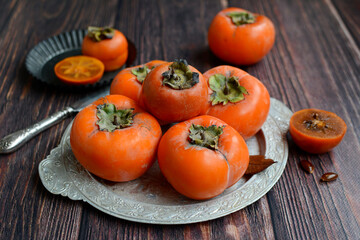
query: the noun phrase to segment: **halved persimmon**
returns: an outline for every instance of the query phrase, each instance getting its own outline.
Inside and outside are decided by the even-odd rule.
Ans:
[[[307,152],[312,153],[324,153],[329,151],[338,145],[341,141],[346,133],[347,127],[346,123],[338,116],[334,113],[328,111],[316,109],[304,109],[294,113],[290,120],[289,131],[291,135],[294,142],[302,149]]]
[[[56,64],[54,68],[55,73],[58,78],[65,83],[77,85],[84,84],[91,84],[96,82],[102,78],[104,71],[104,64],[99,60],[95,58],[86,56],[74,56],[70,57],[64,59]]]

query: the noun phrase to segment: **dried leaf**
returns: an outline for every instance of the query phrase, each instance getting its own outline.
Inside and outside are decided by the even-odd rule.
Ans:
[[[275,161],[271,159],[266,159],[264,155],[251,155],[250,158],[249,165],[245,173],[246,174],[255,174],[260,172],[264,170],[273,164]]]

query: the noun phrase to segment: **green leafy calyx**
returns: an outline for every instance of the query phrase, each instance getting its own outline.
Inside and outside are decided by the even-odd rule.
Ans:
[[[118,110],[114,104],[106,103],[105,104],[99,105],[97,107],[97,113],[98,120],[96,123],[101,131],[105,131],[112,132],[117,129],[121,129],[124,128],[131,126],[133,122],[133,108],[129,109],[120,109]]]
[[[137,78],[137,80],[141,83],[143,83],[144,80],[147,75],[147,74],[152,70],[148,68],[148,67],[144,65],[144,66],[132,69],[131,71],[133,75],[134,74]]]
[[[216,75],[212,75],[209,79],[209,83],[210,87],[213,91],[211,95],[212,106],[221,103],[223,103],[225,106],[228,102],[235,103],[244,99],[245,98],[244,94],[249,94],[246,89],[242,86],[240,86],[240,84],[238,80],[238,77],[234,76],[230,77],[227,77],[221,74],[214,74]]]
[[[169,70],[163,73],[162,72],[163,80],[163,85],[165,85],[172,88],[177,90],[188,89],[192,87],[199,82],[199,74],[195,72],[191,72],[191,71],[188,64],[186,60],[182,59],[178,60],[176,60],[169,66]]]
[[[255,22],[255,18],[253,14],[248,12],[229,12],[231,13],[227,13],[227,16],[231,18],[232,22],[237,26],[241,26],[240,25],[253,23]]]
[[[208,127],[206,127],[199,125],[192,124],[190,128],[189,141],[192,144],[207,148],[213,150],[217,150],[218,148],[218,143],[220,135],[223,133],[223,128],[226,126],[220,126],[212,125]]]
[[[99,42],[106,39],[112,39],[115,33],[115,31],[113,28],[107,27],[99,27],[89,26],[87,35],[91,40],[95,42]]]

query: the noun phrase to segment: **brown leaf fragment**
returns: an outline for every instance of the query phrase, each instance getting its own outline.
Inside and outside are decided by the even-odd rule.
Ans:
[[[275,161],[271,159],[266,159],[264,155],[251,155],[250,158],[249,165],[245,173],[246,174],[255,174],[260,172],[264,170],[273,164]]]

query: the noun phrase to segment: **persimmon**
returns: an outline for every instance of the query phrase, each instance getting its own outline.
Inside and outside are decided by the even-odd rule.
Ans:
[[[208,31],[208,43],[211,50],[216,56],[225,61],[233,64],[242,65],[251,65],[261,60],[272,48],[275,40],[275,29],[272,21],[265,16],[258,14],[252,13],[244,9],[231,7],[221,11],[216,15],[212,21]]]
[[[294,113],[290,119],[289,130],[291,136],[296,145],[297,145],[306,152],[318,154],[319,153],[324,153],[329,151],[338,145],[341,141],[346,133],[347,127],[346,123],[338,116],[334,113],[328,111],[317,109],[304,109]]]
[[[72,56],[74,57],[69,57],[62,60],[55,65],[54,70],[55,74],[59,79],[65,83],[70,84],[76,85],[85,84],[91,84],[96,82],[100,80],[103,75],[104,71],[104,64],[99,60],[95,58],[86,56]]]
[[[150,71],[157,66],[167,62],[159,60],[154,60],[145,64],[132,67],[123,69],[117,74],[111,84],[110,89],[110,94],[117,94],[126,96],[138,102],[139,100],[142,84],[145,78]]]
[[[270,107],[270,96],[265,86],[256,78],[244,71],[235,67],[223,65],[211,69],[204,73],[204,77],[208,83],[209,98],[207,110],[207,115],[214,116],[224,121],[238,131],[244,139],[247,139],[254,135],[260,130],[268,115]]]
[[[82,54],[85,55],[94,57],[98,59],[104,63],[105,67],[105,71],[112,71],[117,69],[124,65],[127,59],[128,55],[128,43],[126,38],[123,33],[118,30],[108,27],[104,28],[98,27],[88,27],[88,34],[84,38],[82,44]]]
[[[150,168],[155,159],[157,146],[162,134],[160,125],[154,117],[144,111],[131,99],[127,97],[119,95],[110,95],[97,100],[79,112],[75,118],[71,129],[70,138],[71,147],[75,157],[88,171],[104,179],[117,182],[129,181],[138,178]]]
[[[177,122],[189,119],[205,112],[208,92],[207,84],[201,73],[195,68],[188,64],[186,60],[175,60],[175,61],[159,65],[148,74],[144,80],[141,92],[141,99],[146,109],[158,119],[165,122]]]
[[[161,171],[169,183],[180,193],[190,198],[199,200],[212,198],[220,194],[227,188],[233,185],[244,175],[249,163],[249,152],[245,142],[238,132],[229,125],[222,121],[212,116],[202,115],[177,124],[171,127],[163,136],[160,141],[157,155],[159,164]]]

